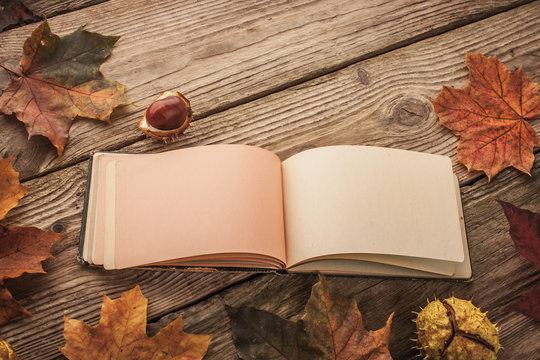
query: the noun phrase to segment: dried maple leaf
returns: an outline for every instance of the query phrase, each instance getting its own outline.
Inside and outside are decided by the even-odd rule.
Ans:
[[[212,335],[196,335],[183,332],[181,316],[150,339],[146,334],[146,324],[147,300],[142,294],[138,285],[135,288],[125,293],[117,300],[112,300],[104,295],[100,322],[96,327],[92,327],[79,320],[64,318],[64,336],[66,340],[65,346],[59,350],[69,359],[74,360],[115,359],[162,360],[170,359],[179,360],[192,360],[201,359],[205,355]]]
[[[2,325],[16,319],[23,317],[29,316],[31,315],[19,302],[14,299],[8,289],[0,285],[0,325]],[[0,359],[4,359],[1,357],[0,355]]]
[[[18,360],[18,358],[10,345],[5,341],[1,339],[0,340],[0,359],[5,360]]]
[[[469,71],[469,82],[467,88],[459,89],[444,86],[437,98],[431,101],[442,125],[453,131],[460,139],[457,149],[458,161],[462,163],[470,170],[483,170],[489,180],[504,168],[512,166],[529,175],[534,161],[533,147],[540,146],[540,139],[528,121],[538,119],[540,115],[540,99],[538,95],[538,85],[530,80],[521,67],[514,72],[510,72],[497,57],[487,58],[481,54],[466,54],[466,60]]]
[[[502,207],[510,226],[510,235],[514,242],[516,249],[538,269],[540,270],[540,214],[532,212],[528,210],[519,208],[509,203],[499,200],[497,200]],[[508,310],[517,311],[534,318],[540,321],[540,285],[536,285],[531,291],[521,297],[518,301],[507,308]]]
[[[0,0],[0,32],[6,28],[12,25],[18,24],[22,24],[28,22],[40,20],[38,19],[40,18],[35,15],[19,0]]]
[[[303,318],[309,336],[314,341],[322,346],[325,359],[359,359],[379,360],[392,359],[387,347],[390,333],[390,327],[393,314],[390,315],[384,328],[374,331],[369,331],[364,328],[361,314],[357,306],[356,300],[353,295],[347,296],[331,291],[326,283],[325,277],[321,277],[320,282],[313,287],[311,296],[306,305],[306,313]]]
[[[11,81],[0,98],[0,111],[8,115],[14,113],[18,119],[25,124],[29,136],[38,135],[46,136],[57,149],[58,155],[61,155],[66,144],[71,123],[76,116],[103,120],[109,122],[111,113],[116,106],[129,103],[125,94],[125,86],[117,82],[106,79],[98,70],[100,65],[111,53],[113,46],[119,38],[118,36],[106,36],[86,31],[80,28],[68,36],[60,37],[52,33],[47,22],[45,20],[24,43],[23,54],[20,63],[21,73],[0,66],[19,77]]]
[[[227,307],[230,319],[235,344],[241,356],[245,359],[259,359],[263,358],[280,359],[331,359],[342,360],[346,359],[363,360],[387,360],[391,358],[388,348],[388,344],[392,314],[388,319],[386,324],[383,328],[376,331],[367,331],[362,324],[362,318],[353,295],[345,295],[332,291],[327,284],[324,277],[320,275],[320,281],[313,286],[311,296],[306,305],[305,314],[302,319],[297,322],[288,321],[268,312],[246,307],[235,308]]]
[[[4,218],[9,210],[16,206],[21,198],[25,195],[29,188],[20,185],[19,180],[19,174],[12,168],[12,157],[8,157],[0,160],[0,220]]]
[[[520,312],[533,318],[540,321],[540,285],[535,285],[530,291],[523,295],[515,302],[506,308],[506,310]]]
[[[14,278],[21,275],[25,272],[30,273],[44,273],[41,263],[41,261],[51,257],[50,249],[53,243],[60,238],[62,234],[46,231],[33,227],[0,227],[0,281],[9,278]]]
[[[16,227],[6,228],[0,226],[0,325],[21,317],[31,315],[11,295],[9,291],[2,285],[4,279],[18,277],[24,272],[44,272],[40,261],[52,256],[49,251],[50,247],[62,235],[33,228]],[[19,184],[18,175],[12,167],[12,158],[0,159],[0,221],[9,210],[18,204],[19,201],[29,189]]]
[[[515,244],[517,250],[537,268],[540,270],[540,214],[524,209],[519,208],[507,202],[497,200],[502,207],[510,226],[510,234]]]

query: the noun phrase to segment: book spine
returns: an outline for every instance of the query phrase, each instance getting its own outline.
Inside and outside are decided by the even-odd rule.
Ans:
[[[83,259],[83,251],[84,247],[86,226],[87,220],[87,216],[89,197],[89,192],[91,180],[92,169],[94,156],[94,152],[91,152],[89,159],[89,163],[85,195],[82,216],[79,245],[78,248],[78,254],[77,258],[79,262],[83,265],[87,266],[90,264]]]

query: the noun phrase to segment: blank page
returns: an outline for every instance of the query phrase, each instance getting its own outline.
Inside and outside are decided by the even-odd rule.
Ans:
[[[287,263],[289,267],[309,259],[335,254],[373,254],[365,259],[377,258],[376,254],[387,255],[378,258],[384,260],[396,256],[412,258],[402,260],[414,269],[416,262],[420,270],[429,271],[427,267],[417,262],[419,258],[433,259],[459,263],[465,261],[459,206],[450,159],[444,156],[393,149],[361,146],[332,146],[308,150],[295,155],[282,162],[286,233]],[[440,268],[431,270],[446,275],[452,275],[455,271],[455,264],[441,263]]]
[[[115,225],[112,242],[105,245],[106,250],[114,245],[114,261],[105,258],[105,268],[124,268],[207,254],[232,253],[252,253],[270,256],[285,262],[284,230],[282,209],[281,170],[279,158],[274,154],[263,149],[241,145],[213,145],[178,150],[162,153],[119,158],[114,164],[114,171],[108,172],[107,181],[115,184],[115,198],[108,201],[106,212],[114,211]]]

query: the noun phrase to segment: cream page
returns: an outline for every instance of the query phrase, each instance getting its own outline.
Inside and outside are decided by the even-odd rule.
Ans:
[[[456,272],[456,264],[465,260],[464,241],[459,210],[459,200],[456,196],[455,184],[449,157],[393,149],[358,146],[331,146],[304,151],[284,161],[282,165],[287,247],[287,263],[289,267],[309,259],[323,257],[333,254],[345,254],[344,258],[381,262],[449,275]]]
[[[108,163],[118,160],[119,157],[125,157],[127,154],[117,154],[97,153],[93,155],[92,176],[92,180],[88,191],[90,195],[88,200],[87,209],[88,208],[85,231],[85,239],[83,253],[83,258],[88,259],[92,264],[103,265],[104,259],[105,218],[104,216],[105,208],[105,193],[104,188],[100,185],[106,183],[106,178],[107,172],[105,171]]]
[[[107,165],[115,168],[108,170],[107,190],[115,193],[114,198],[107,197],[107,212],[114,211],[114,215],[107,214],[105,218],[114,218],[113,232],[107,235],[106,251],[112,258],[105,257],[105,268],[123,268],[207,254],[234,253],[251,253],[271,256],[285,263],[285,252],[280,160],[276,155],[263,149],[240,145],[212,145],[122,159]],[[111,237],[114,251],[108,252],[111,245]],[[108,189],[111,182],[116,189]]]

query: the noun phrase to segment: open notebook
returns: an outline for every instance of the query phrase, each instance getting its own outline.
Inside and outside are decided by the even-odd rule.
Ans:
[[[83,262],[111,269],[157,266],[268,269],[285,270],[289,272],[316,272],[416,277],[463,278],[472,277],[458,184],[448,157],[402,150],[362,146],[330,146],[303,151],[282,162],[275,154],[261,148],[243,145],[209,145],[153,154],[95,153],[92,158],[79,255]]]

